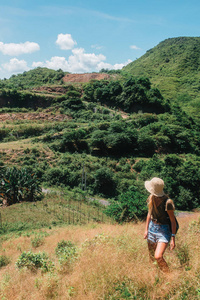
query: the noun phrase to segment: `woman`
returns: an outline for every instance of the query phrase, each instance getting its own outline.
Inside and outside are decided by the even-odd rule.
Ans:
[[[155,258],[161,270],[166,272],[170,270],[163,256],[166,249],[170,241],[170,250],[173,250],[175,247],[175,243],[176,223],[174,213],[175,208],[172,200],[167,197],[163,190],[164,186],[164,182],[161,178],[154,177],[149,181],[145,181],[145,187],[150,194],[149,198],[147,199],[148,203],[148,212],[146,222],[146,226],[144,236],[145,239],[147,239],[150,258],[153,262]],[[170,222],[171,224],[171,232],[170,229]]]

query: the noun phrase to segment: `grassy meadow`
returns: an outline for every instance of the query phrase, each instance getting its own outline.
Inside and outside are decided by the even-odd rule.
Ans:
[[[146,242],[143,238],[145,223],[141,222],[121,225],[108,222],[102,223],[90,222],[84,225],[64,225],[55,227],[31,230],[24,230],[20,236],[18,232],[9,235],[1,235],[0,258],[0,296],[1,300],[32,299],[96,299],[112,300],[123,299],[199,299],[200,293],[199,278],[200,270],[199,237],[200,213],[194,213],[178,218],[180,228],[176,238],[176,249],[172,252],[167,249],[165,256],[171,271],[167,274],[160,272],[156,265],[149,262]],[[32,268],[27,264],[19,268],[19,257],[24,253],[45,253],[51,267],[44,269],[38,267]],[[56,255],[56,250],[61,241],[70,241],[74,246],[74,252],[63,257]],[[20,263],[24,263],[22,257]]]
[[[15,235],[22,235],[27,230],[32,230],[44,228],[50,228],[57,226],[81,224],[86,224],[92,222],[113,222],[112,219],[107,216],[103,213],[105,206],[101,205],[97,200],[87,197],[83,194],[68,191],[64,192],[60,190],[54,190],[46,189],[47,194],[43,193],[43,198],[41,201],[31,202],[25,202],[14,204],[0,210],[0,218],[1,222],[0,227],[0,234],[2,235],[2,239],[7,239]]]

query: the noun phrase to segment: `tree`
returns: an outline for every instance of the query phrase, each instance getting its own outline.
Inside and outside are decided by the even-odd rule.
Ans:
[[[138,146],[140,154],[144,156],[148,156],[148,157],[154,154],[155,153],[156,145],[154,138],[149,135],[148,133],[142,132],[143,133],[139,133],[138,140]]]
[[[96,130],[92,133],[91,137],[90,144],[93,148],[97,148],[101,150],[104,154],[105,150],[106,152],[105,137],[107,133],[105,130]]]
[[[114,175],[112,171],[108,168],[99,168],[101,169],[97,170],[94,176],[95,177],[94,188],[95,192],[100,193],[107,196],[113,196],[116,192],[116,183],[114,179]]]
[[[120,195],[118,201],[113,200],[106,210],[106,214],[112,217],[118,222],[122,223],[123,222],[128,222],[133,220],[144,219],[147,213],[147,211],[146,196],[139,191],[140,190],[135,187],[132,188],[132,189]]]
[[[150,78],[145,77],[141,77],[137,79],[137,83],[142,85],[144,87],[149,90],[151,87],[151,83],[149,79]]]

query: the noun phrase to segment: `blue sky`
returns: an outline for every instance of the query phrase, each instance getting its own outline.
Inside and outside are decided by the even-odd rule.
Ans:
[[[12,75],[24,72],[39,66],[51,68],[56,70],[60,68],[66,71],[73,73],[95,72],[103,68],[112,69],[119,69],[130,62],[140,57],[163,40],[174,37],[185,36],[200,36],[200,0],[123,0],[55,0],[33,0],[8,0],[0,2],[0,78],[8,78]]]

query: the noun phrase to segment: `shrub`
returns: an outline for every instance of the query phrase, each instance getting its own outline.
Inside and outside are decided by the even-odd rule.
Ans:
[[[177,209],[187,210],[191,210],[190,209],[191,204],[195,201],[193,193],[188,189],[183,188],[185,187],[180,186],[179,188],[180,192],[178,196],[178,198],[176,202],[176,205]]]
[[[18,259],[16,263],[17,269],[26,268],[32,271],[37,271],[35,270],[40,269],[44,272],[47,272],[53,270],[54,266],[54,265],[49,259],[46,253],[34,253],[31,251],[27,252],[23,252]]]
[[[58,185],[63,182],[63,170],[57,167],[53,167],[53,168],[48,169],[45,175],[45,178],[47,182],[51,185]]]
[[[107,300],[131,299],[136,299],[140,300],[145,299],[149,299],[148,294],[148,288],[147,286],[143,281],[140,285],[131,279],[127,277],[124,277],[123,280],[116,280],[110,284],[109,289],[104,299]]]
[[[31,244],[33,248],[36,248],[42,245],[43,245],[44,241],[44,237],[42,236],[37,235],[35,236],[31,239]]]
[[[114,217],[114,219],[118,222],[126,222],[134,220],[143,219],[146,215],[147,213],[146,196],[140,192],[137,188],[133,187],[132,190],[127,191],[127,192],[120,195],[118,201],[112,201],[111,203],[106,209],[105,213],[109,216]]]
[[[198,221],[192,221],[190,225],[189,224],[189,229],[191,232],[200,233],[200,217]]]
[[[156,148],[156,144],[154,138],[147,133],[143,132],[139,134],[138,139],[138,146],[139,152],[141,155],[149,157],[150,156],[154,154]]]
[[[188,265],[190,260],[189,249],[187,244],[185,243],[182,245],[177,245],[176,250],[176,254],[179,260],[181,265]]]
[[[63,240],[59,242],[55,250],[55,252],[59,260],[59,262],[63,269],[67,268],[68,271],[77,257],[77,247],[71,241],[67,241]]]
[[[0,268],[6,266],[10,263],[10,259],[5,255],[0,255]]]
[[[137,173],[138,171],[138,173],[142,171],[142,170],[146,165],[147,163],[142,159],[139,160],[139,161],[134,164],[133,168]]]
[[[97,193],[101,193],[105,195],[110,196],[114,195],[116,190],[116,183],[114,179],[114,175],[112,171],[108,168],[100,168],[100,169],[96,171],[95,176],[94,174],[95,180],[94,187]]]

